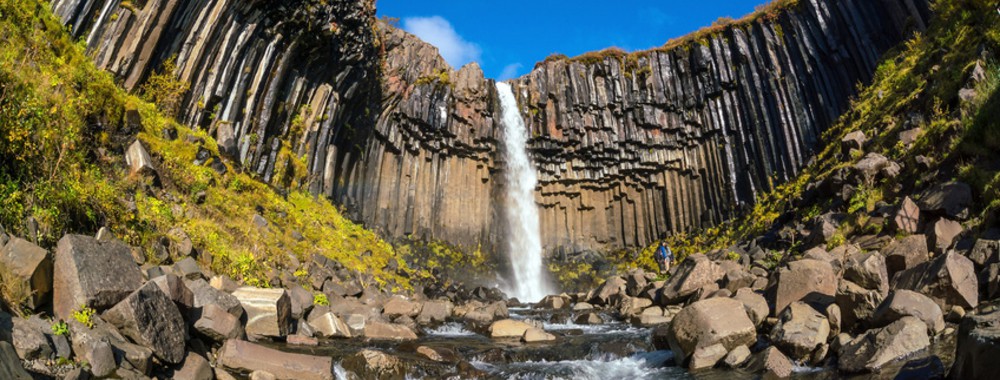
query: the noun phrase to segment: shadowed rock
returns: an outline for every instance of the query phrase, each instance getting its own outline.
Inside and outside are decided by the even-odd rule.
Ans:
[[[872,326],[877,327],[885,326],[905,316],[917,317],[926,324],[929,332],[936,335],[944,330],[945,324],[943,314],[940,308],[932,299],[919,293],[907,290],[894,290],[875,311],[872,317]]]
[[[791,302],[802,301],[816,304],[824,307],[834,301],[834,297],[837,292],[837,279],[830,264],[822,261],[806,259],[789,263],[788,267],[779,269],[776,276],[774,315],[780,314]]]
[[[841,371],[849,373],[862,372],[878,372],[888,364],[916,353],[929,347],[930,343],[925,323],[916,317],[906,316],[883,328],[870,330],[841,347],[838,364]]]
[[[688,257],[677,267],[674,273],[661,289],[659,293],[659,305],[669,305],[681,303],[704,286],[716,283],[722,279],[725,274],[720,266],[704,255],[696,254]]]
[[[895,279],[894,289],[908,289],[924,294],[932,298],[944,309],[950,306],[955,305],[967,308],[975,308],[979,302],[979,291],[978,280],[972,261],[953,251],[940,256],[931,261],[923,263],[913,268],[899,273]]]
[[[52,258],[46,250],[26,240],[18,238],[12,238],[0,250],[0,265],[8,266],[15,275],[28,282],[32,294],[28,301],[28,307],[36,309],[43,304],[52,291],[53,272]]]
[[[969,314],[964,317],[959,327],[957,342],[957,349],[954,363],[949,374],[950,379],[995,379],[1000,378],[1000,329],[1000,309],[979,315]]]
[[[155,283],[149,282],[105,313],[103,317],[136,343],[151,349],[156,357],[168,363],[179,364],[184,358],[187,329],[182,317],[173,301],[163,293]]]

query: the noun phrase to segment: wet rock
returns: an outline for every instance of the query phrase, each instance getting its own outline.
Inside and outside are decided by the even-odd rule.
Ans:
[[[957,338],[957,346],[955,359],[948,377],[954,379],[995,379],[1000,378],[1000,354],[1000,310],[995,310],[987,313],[977,314],[969,314],[965,316],[959,326]]]
[[[53,272],[52,258],[46,250],[26,240],[15,237],[9,240],[0,250],[0,265],[4,265],[11,269],[14,274],[28,283],[32,294],[28,301],[28,307],[36,309],[46,301],[52,290]]]
[[[913,234],[919,232],[920,222],[920,207],[908,197],[905,197],[897,210],[893,219],[895,230],[907,234]]]
[[[926,326],[920,319],[910,316],[906,316],[883,328],[870,330],[840,348],[838,364],[840,370],[847,373],[864,372],[878,372],[888,364],[911,355],[927,348],[930,344]]]
[[[333,313],[328,312],[317,315],[314,315],[318,313],[311,313],[308,323],[314,328],[316,333],[323,337],[331,338],[334,337],[340,337],[349,338],[353,336],[348,325],[340,318]]]
[[[489,328],[490,336],[493,338],[519,338],[523,336],[527,330],[534,327],[530,324],[520,321],[505,319],[506,320],[495,321]]]
[[[131,294],[104,314],[104,318],[119,329],[122,333],[137,343],[152,350],[155,356],[164,362],[177,364],[184,360],[184,349],[187,331],[182,317],[176,306],[171,299],[164,294],[156,284],[150,282]]]
[[[936,335],[944,330],[945,323],[941,309],[932,299],[919,293],[907,290],[894,290],[875,311],[872,317],[872,327],[880,327],[888,325],[906,316],[913,316],[923,321],[931,334]]]
[[[889,293],[889,279],[884,256],[876,252],[872,253],[852,256],[845,264],[843,278],[853,282],[867,289],[876,290],[884,297]]]
[[[895,376],[894,380],[911,380],[934,379],[945,379],[947,373],[943,362],[937,355],[924,358],[920,358],[908,361],[904,365]]]
[[[830,332],[829,323],[825,317],[808,304],[801,302],[793,302],[780,315],[778,323],[771,332],[771,340],[784,352],[788,352],[792,359],[803,361],[808,360],[815,350],[826,342]]]
[[[594,290],[593,295],[588,300],[589,303],[596,305],[609,305],[612,296],[621,294],[624,295],[627,288],[627,282],[622,278],[618,276],[612,276]]]
[[[397,357],[378,351],[369,349],[365,349],[344,359],[342,365],[345,369],[364,379],[391,380],[400,380],[405,378],[406,370],[404,363]]]
[[[749,366],[751,372],[762,374],[763,379],[781,379],[790,377],[793,373],[794,363],[778,349],[774,347],[769,347],[753,356],[752,360]]]
[[[223,308],[215,304],[208,304],[202,308],[196,321],[193,326],[197,331],[217,342],[223,342],[227,340],[241,337],[244,332],[242,324],[238,318]]]
[[[688,257],[679,265],[674,273],[661,289],[659,293],[659,305],[669,305],[681,303],[700,289],[707,285],[714,284],[721,280],[725,274],[720,266],[702,254],[696,254]]]
[[[765,298],[761,295],[748,288],[738,289],[732,298],[741,302],[748,316],[754,324],[756,326],[760,326],[770,313],[770,309]]]
[[[899,273],[895,279],[894,289],[903,289],[912,290],[926,295],[934,299],[944,310],[947,306],[956,305],[968,308],[975,308],[979,302],[978,280],[971,260],[951,250],[946,254],[939,256],[932,261],[923,263],[913,268]]]
[[[421,303],[410,301],[399,296],[395,296],[383,305],[383,315],[389,318],[393,318],[401,316],[415,317],[420,314],[423,306]]]
[[[128,147],[125,156],[126,163],[130,168],[130,174],[135,174],[148,175],[155,174],[156,170],[151,157],[143,145],[138,139]]]
[[[457,353],[450,349],[442,347],[418,346],[415,351],[419,355],[423,357],[436,362],[451,363],[456,363],[462,360]]]
[[[452,314],[454,307],[451,301],[443,300],[438,300],[434,301],[429,301],[425,302],[417,318],[417,322],[422,324],[439,323],[445,322]]]
[[[936,185],[921,194],[917,203],[922,211],[936,215],[945,216],[952,219],[963,220],[967,219],[968,215],[968,209],[972,202],[972,194],[970,185],[960,182],[949,182]]]
[[[248,342],[230,339],[222,347],[219,351],[217,362],[221,366],[234,371],[238,371],[246,373],[256,371],[265,371],[275,375],[277,379],[294,380],[334,380],[332,358],[283,352]]]
[[[290,299],[285,289],[265,289],[249,287],[242,287],[231,294],[239,301],[247,315],[247,322],[244,330],[248,336],[281,337],[287,335],[290,321],[291,311]]]
[[[196,380],[211,380],[215,379],[215,375],[211,366],[207,359],[198,354],[192,352],[188,352],[180,368],[173,373],[173,378],[177,379]]]
[[[364,327],[364,336],[369,339],[378,340],[415,340],[417,337],[413,330],[403,325],[379,322],[373,321],[369,321]]]
[[[723,365],[728,368],[735,368],[739,367],[745,363],[750,358],[751,352],[747,346],[741,345],[732,350],[727,354],[723,360]]]
[[[604,319],[597,313],[592,312],[588,312],[578,316],[574,319],[574,323],[584,325],[597,325],[605,323]]]
[[[694,371],[713,367],[721,360],[725,357],[728,352],[725,346],[719,342],[715,344],[707,347],[697,348],[691,356],[688,367],[689,371]]]
[[[98,311],[102,311],[115,305],[142,285],[142,274],[132,260],[130,247],[116,241],[100,242],[91,237],[82,235],[66,235],[58,243],[54,261],[53,306],[56,317],[67,320],[71,318],[71,313],[82,305],[86,305]]]
[[[956,237],[962,233],[964,229],[960,223],[950,220],[942,218],[931,224],[928,228],[927,234],[929,242],[929,246],[939,253],[942,253],[951,247]]]
[[[886,258],[886,265],[889,278],[892,279],[898,272],[915,267],[919,264],[929,260],[929,253],[927,243],[927,239],[925,235],[912,235],[904,238],[890,245],[883,250],[883,253]]]
[[[693,303],[681,310],[674,319],[670,327],[668,339],[670,348],[674,353],[678,363],[686,363],[687,359],[698,349],[720,343],[725,347],[727,351],[741,345],[749,345],[754,343],[756,339],[756,331],[753,324],[745,313],[732,311],[737,310],[742,310],[743,304],[736,300],[724,298],[713,298]]]
[[[555,341],[557,337],[539,328],[531,328],[527,329],[522,337],[522,341],[526,343],[542,342]]]
[[[824,307],[834,301],[834,297],[837,292],[837,279],[830,264],[822,261],[805,259],[789,263],[788,267],[779,269],[776,276],[775,297],[775,314],[779,313],[792,302],[803,301]]]
[[[594,309],[595,307],[592,305],[586,302],[579,302],[575,304],[574,304],[571,310],[576,311],[589,311]]]
[[[560,295],[550,295],[545,297],[539,302],[538,306],[542,308],[559,310],[569,305],[568,298]]]

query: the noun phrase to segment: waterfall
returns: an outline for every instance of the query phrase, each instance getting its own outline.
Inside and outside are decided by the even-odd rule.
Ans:
[[[506,185],[503,208],[503,216],[507,229],[507,250],[510,260],[513,278],[506,292],[524,302],[536,302],[551,292],[543,265],[538,211],[534,195],[537,179],[537,174],[529,158],[526,147],[528,138],[528,131],[518,109],[516,99],[510,85],[506,83],[496,82],[501,105],[503,132],[503,154],[506,165],[504,177]]]

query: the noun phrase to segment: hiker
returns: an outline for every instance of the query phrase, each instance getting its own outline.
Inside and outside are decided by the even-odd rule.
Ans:
[[[669,251],[664,242],[660,242],[660,244],[656,251],[655,250],[654,258],[658,265],[660,273],[665,273],[669,268],[667,260]]]

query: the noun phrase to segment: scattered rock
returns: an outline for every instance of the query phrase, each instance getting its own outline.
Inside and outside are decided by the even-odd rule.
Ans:
[[[556,295],[550,295],[545,297],[538,303],[538,307],[557,310],[565,307],[569,304],[567,299],[562,296]]]
[[[659,299],[660,305],[669,305],[681,303],[704,286],[716,283],[722,279],[725,274],[720,266],[702,254],[696,254],[688,257],[679,265],[674,273],[661,289],[659,293]]]
[[[779,321],[771,333],[771,340],[784,352],[788,352],[792,359],[801,361],[808,360],[814,351],[826,342],[830,332],[829,322],[822,314],[806,303],[800,302],[793,302],[780,315]]]
[[[377,340],[413,340],[417,339],[417,335],[408,327],[401,325],[373,321],[369,321],[364,327],[364,331],[363,335],[367,338]]]
[[[203,273],[194,258],[190,257],[187,257],[174,264],[174,273],[185,279],[192,280],[203,278]]]
[[[191,291],[178,276],[171,274],[166,274],[148,281],[157,285],[164,294],[173,301],[178,308],[183,312],[188,312],[194,308],[194,295]]]
[[[95,341],[90,346],[89,350],[83,350],[84,358],[90,365],[90,370],[95,377],[102,378],[108,377],[118,368],[112,347],[107,341]]]
[[[173,378],[177,379],[194,380],[211,380],[215,379],[213,370],[208,360],[200,355],[193,352],[188,352],[181,366],[182,367],[173,373]]]
[[[436,362],[453,363],[457,363],[461,360],[457,353],[448,348],[440,347],[419,346],[415,349],[417,354],[423,357]]]
[[[967,219],[968,215],[968,209],[972,202],[972,194],[970,185],[960,182],[949,182],[935,185],[921,194],[917,203],[922,211],[954,219],[963,220]]]
[[[669,329],[668,343],[678,363],[685,363],[696,349],[710,346],[720,342],[728,351],[741,345],[750,345],[756,341],[756,331],[753,324],[745,313],[732,311],[737,310],[742,310],[743,304],[736,300],[724,298],[714,298],[693,303],[681,310],[674,319]]]
[[[128,148],[125,155],[126,164],[130,167],[130,174],[155,175],[156,170],[154,166],[152,158],[139,140],[135,140]]]
[[[613,295],[625,294],[627,287],[627,282],[622,278],[618,276],[611,276],[607,280],[594,290],[593,295],[589,298],[588,302],[595,305],[608,305]]]
[[[423,324],[434,323],[444,323],[452,314],[454,307],[451,301],[443,300],[437,300],[435,301],[429,301],[425,302],[417,318],[418,322]]]
[[[0,264],[8,266],[13,273],[28,283],[33,294],[28,301],[28,307],[36,309],[43,304],[52,290],[53,272],[53,263],[48,251],[26,240],[15,237],[9,240],[0,251]]]
[[[701,369],[712,368],[721,360],[725,357],[728,351],[722,343],[717,343],[707,347],[697,348],[691,356],[688,367],[690,371],[695,371]]]
[[[161,360],[170,363],[177,364],[184,360],[185,354],[185,343],[187,333],[183,318],[171,299],[165,295],[155,283],[150,282],[131,294],[104,314],[104,318],[110,323],[116,326],[122,333],[137,343],[152,350],[154,355]]]
[[[311,314],[308,322],[320,336],[329,338],[338,337],[350,338],[352,335],[349,326],[333,313],[329,312],[326,312],[319,315],[314,315],[318,313],[313,313]]]
[[[199,318],[195,322],[193,326],[199,332],[217,342],[223,342],[229,339],[233,339],[241,337],[244,331],[239,319],[235,316],[221,307],[215,304],[208,304],[201,309]]]
[[[740,366],[745,363],[752,353],[746,345],[741,345],[730,351],[726,356],[723,361],[724,365],[729,368],[736,368]]]
[[[905,197],[897,210],[893,220],[896,231],[902,232],[908,234],[913,234],[919,232],[920,218],[920,209],[916,203],[912,201],[909,197]]]
[[[557,339],[555,336],[541,329],[532,327],[526,330],[522,338],[522,341],[528,343],[553,341]]]
[[[906,237],[901,240],[894,243],[884,249],[883,253],[886,258],[886,265],[889,278],[892,279],[896,273],[904,270],[909,269],[929,260],[929,253],[927,243],[927,239],[925,235],[912,235]]]
[[[1000,309],[978,315],[970,314],[966,315],[959,326],[955,359],[949,375],[953,379],[996,379],[1000,378],[1000,348]]]
[[[849,155],[851,150],[857,150],[862,151],[864,145],[867,141],[867,138],[863,131],[857,130],[845,135],[841,140],[841,150],[844,155]]]
[[[275,375],[276,379],[293,380],[333,380],[333,358],[283,352],[248,342],[231,339],[226,342],[219,351],[217,361],[218,365],[228,369],[245,373],[256,371],[265,371]]]
[[[489,328],[490,336],[493,338],[519,338],[523,336],[527,330],[535,327],[525,322],[508,319],[493,322]]]
[[[872,317],[872,327],[880,327],[888,325],[906,316],[912,316],[918,318],[926,324],[928,331],[935,335],[943,331],[945,327],[945,323],[941,309],[932,299],[919,293],[908,290],[894,290],[881,304],[875,311]]]
[[[965,230],[960,223],[950,220],[942,218],[931,224],[928,228],[927,234],[929,242],[929,247],[933,248],[936,252],[941,253],[945,252],[953,243],[955,238]]]
[[[775,314],[780,314],[791,302],[802,301],[822,306],[823,308],[834,301],[834,297],[837,292],[838,283],[832,267],[828,262],[806,259],[789,263],[788,267],[777,270],[775,293]]]
[[[978,305],[979,297],[978,281],[972,261],[958,253],[951,251],[946,254],[939,256],[932,261],[923,263],[915,267],[899,273],[895,279],[894,289],[906,289],[915,291],[931,297],[944,309],[951,305],[956,305],[968,308],[974,308]]]
[[[90,236],[78,235],[66,235],[58,243],[54,262],[53,307],[56,317],[67,320],[71,318],[72,311],[83,305],[102,311],[113,306],[128,296],[142,285],[142,274],[131,258],[131,251],[129,247],[117,241],[99,242]]]
[[[362,379],[389,380],[401,380],[405,378],[405,365],[399,358],[379,351],[369,349],[365,349],[345,358],[342,363],[342,366]]]
[[[291,300],[284,289],[267,289],[248,287],[242,287],[233,292],[232,296],[238,299],[247,315],[247,321],[245,327],[245,331],[248,336],[275,337],[282,337],[287,335],[291,313]]]
[[[897,360],[904,358],[929,347],[930,343],[925,323],[916,317],[906,316],[883,328],[869,330],[840,348],[838,365],[840,370],[847,373],[864,372],[878,372],[886,365]]]
[[[873,152],[868,154],[854,165],[853,169],[860,179],[861,184],[871,185],[875,183],[876,179],[883,178],[892,178],[899,174],[900,169],[899,165],[893,162],[884,156]]]
[[[586,302],[579,302],[575,304],[574,304],[571,310],[576,311],[587,311],[594,310],[594,306]]]

